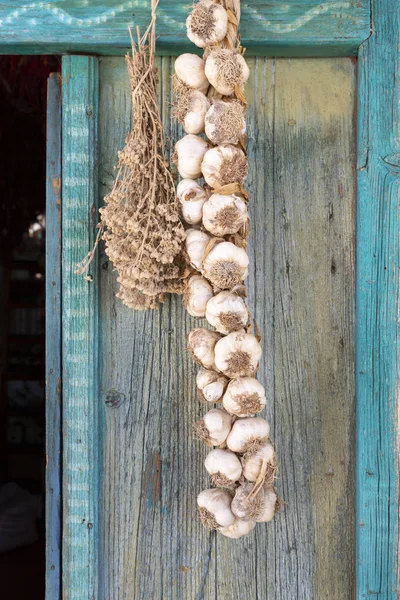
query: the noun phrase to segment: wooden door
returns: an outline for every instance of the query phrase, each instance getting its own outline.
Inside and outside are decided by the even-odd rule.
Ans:
[[[250,60],[252,78],[248,88],[250,173],[248,181],[252,228],[250,250],[249,303],[263,334],[265,351],[259,374],[268,394],[267,417],[271,422],[279,460],[277,488],[287,504],[272,524],[257,528],[249,537],[234,542],[204,530],[196,515],[196,494],[209,485],[203,464],[207,450],[192,438],[192,424],[204,412],[195,395],[195,368],[185,349],[185,337],[196,322],[186,314],[180,298],[173,297],[157,312],[133,312],[116,299],[116,274],[104,253],[93,279],[99,296],[98,334],[99,374],[97,404],[100,442],[100,535],[99,600],[163,599],[180,600],[210,599],[341,600],[352,597],[355,575],[354,374],[353,338],[354,320],[355,102],[355,66],[351,59],[292,60],[255,58]],[[99,65],[98,178],[100,199],[110,190],[115,173],[114,166],[130,125],[130,98],[125,64],[122,58],[100,58]],[[160,91],[164,119],[173,143],[182,133],[170,117],[172,59],[160,59]]]

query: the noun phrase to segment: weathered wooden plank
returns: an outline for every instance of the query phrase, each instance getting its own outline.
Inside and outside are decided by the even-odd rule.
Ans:
[[[263,333],[265,352],[259,375],[271,397],[266,416],[271,419],[280,462],[278,488],[288,504],[284,512],[269,526],[259,527],[251,537],[234,542],[206,534],[199,525],[195,507],[196,493],[208,484],[202,463],[206,450],[191,440],[191,424],[204,410],[195,399],[195,368],[184,353],[185,336],[195,321],[187,317],[179,299],[173,299],[157,313],[133,313],[115,299],[115,274],[104,255],[100,272],[100,316],[101,404],[106,406],[103,427],[104,453],[103,551],[100,598],[208,599],[257,598],[320,600],[329,588],[330,600],[351,598],[354,575],[354,492],[353,469],[354,407],[352,331],[353,316],[354,136],[354,68],[351,60],[298,61],[251,59],[252,79],[249,86],[249,186],[252,197],[251,273],[249,279],[250,304]],[[124,65],[121,59],[100,59],[100,196],[110,188],[114,175],[112,167],[129,127],[129,95]],[[168,59],[162,59],[161,82],[165,121],[170,126],[173,140],[180,133],[169,119],[170,68]]]
[[[76,266],[92,247],[97,218],[97,142],[98,84],[98,62],[96,58],[81,56],[73,56],[62,59],[62,134],[63,154],[62,183],[62,314],[63,334],[62,338],[63,422],[63,600],[91,600],[98,597],[99,566],[98,561],[99,515],[99,480],[101,476],[98,391],[98,322],[97,307],[98,287],[76,274]],[[96,277],[96,260],[90,272]]]
[[[102,598],[167,600],[172,599],[213,597],[215,585],[215,553],[211,558],[211,550],[215,545],[214,537],[204,530],[195,515],[196,494],[206,485],[206,475],[202,463],[207,451],[192,440],[192,424],[203,410],[195,397],[194,380],[196,369],[185,350],[185,336],[190,330],[191,323],[182,307],[180,298],[175,298],[156,312],[133,312],[116,299],[116,276],[107,258],[103,255],[100,282],[100,312],[101,400],[105,408],[104,433],[104,472]],[[100,162],[99,169],[101,197],[108,191],[112,183],[117,152],[122,147],[130,122],[130,101],[124,60],[107,58],[100,61],[100,106],[99,117]],[[161,62],[160,80],[164,122],[169,123],[171,60],[164,57]],[[176,139],[177,129],[174,125],[170,133]]]
[[[61,591],[61,323],[60,319],[61,305],[61,79],[58,73],[50,74],[48,85],[47,106],[46,209],[46,600],[59,600]]]
[[[150,0],[144,0],[54,0],[27,2],[23,0],[9,0],[0,4],[0,53],[59,53],[78,52],[110,54],[124,54],[129,44],[127,28],[139,25],[143,30],[148,25],[150,14]],[[244,46],[254,55],[285,56],[334,56],[355,54],[359,45],[368,37],[370,29],[370,0],[328,0],[322,3],[315,0],[298,0],[289,3],[254,0],[242,3],[241,32]],[[181,3],[161,0],[158,11],[157,39],[158,51],[163,55],[173,55],[185,51],[193,51],[194,45],[189,45],[185,35],[185,20],[192,2]]]
[[[288,505],[281,518],[276,519],[277,549],[276,596],[281,598],[341,600],[351,598],[355,573],[354,558],[354,401],[353,306],[354,292],[353,263],[355,128],[353,121],[355,81],[354,67],[350,59],[319,61],[279,61],[276,66],[274,151],[275,257],[275,437],[280,458],[280,489]]]
[[[399,334],[398,330],[399,306],[399,250],[400,140],[399,132],[400,114],[398,79],[400,61],[398,45],[400,22],[400,5],[394,0],[373,1],[373,34],[360,50],[359,71],[359,128],[357,238],[357,361],[356,366],[357,388],[357,599],[370,598],[393,600],[400,597],[400,587],[398,575],[399,537],[398,514],[399,488],[398,454],[399,408]]]

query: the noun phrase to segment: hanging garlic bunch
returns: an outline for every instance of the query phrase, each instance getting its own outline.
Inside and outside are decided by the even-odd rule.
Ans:
[[[202,231],[194,229],[190,229],[186,231],[186,249],[189,259],[190,265],[200,272],[202,269],[203,259],[205,252],[207,246],[211,239],[211,237]]]
[[[204,317],[208,301],[213,297],[213,291],[209,282],[200,275],[192,275],[186,282],[184,294],[184,302],[187,310],[190,315],[196,317]]]
[[[178,201],[180,202],[183,220],[188,224],[193,225],[197,225],[202,222],[203,212],[203,206],[208,198],[206,190],[195,181],[191,179],[183,179],[178,185],[176,192]]]
[[[226,10],[221,6],[215,3],[211,0],[203,0],[195,5],[191,13],[188,17],[186,22],[188,38],[198,47],[203,48],[221,41],[225,38],[227,32],[228,22],[228,16]]]
[[[201,91],[192,89],[178,83],[174,85],[179,88],[180,92],[177,100],[174,104],[173,110],[176,120],[182,125],[188,134],[196,134],[203,133],[205,128],[205,117],[210,105],[210,104],[207,98]]]
[[[221,338],[215,346],[215,363],[218,370],[228,377],[232,378],[252,376],[257,370],[262,351],[261,346],[254,335],[240,331],[238,332],[233,332]]]
[[[239,100],[214,100],[212,105],[205,114],[205,132],[207,137],[214,145],[227,144],[236,144],[245,136],[246,128],[245,113],[243,105]]]
[[[190,332],[188,336],[188,343],[193,359],[202,366],[207,369],[216,369],[215,362],[215,345],[221,338],[220,334],[208,330],[203,328],[198,328]]]
[[[223,290],[232,288],[242,283],[248,277],[248,267],[249,261],[247,252],[243,249],[230,242],[222,241],[215,244],[209,252],[204,257],[202,263],[202,270],[204,275],[215,287]]]
[[[249,319],[249,311],[244,300],[239,294],[228,291],[223,291],[211,298],[207,303],[205,314],[207,320],[219,333],[227,334],[247,327]]]
[[[248,168],[247,158],[242,150],[230,144],[224,144],[205,151],[203,160],[201,166],[201,171],[207,184],[217,191],[227,185],[236,183],[241,186],[247,176]]]
[[[247,223],[248,217],[247,205],[238,195],[224,195],[215,193],[203,204],[203,225],[207,231],[215,236],[220,237],[236,233]]]
[[[223,375],[214,371],[202,368],[201,368],[197,375],[196,380],[197,389],[200,400],[212,403],[216,403],[220,402],[229,380]]]
[[[188,134],[176,143],[173,159],[177,166],[179,173],[183,178],[196,179],[200,177],[202,173],[201,166],[203,158],[208,148],[207,142],[202,138],[196,135]]]
[[[177,78],[183,84],[189,88],[198,90],[205,94],[209,87],[209,82],[205,74],[205,63],[202,58],[194,54],[183,54],[176,59],[174,67]]]
[[[255,415],[263,410],[266,404],[266,400],[264,387],[253,377],[239,377],[239,378],[231,380],[223,397],[223,406],[229,413],[239,417],[250,417]]]
[[[236,539],[249,534],[258,522],[270,521],[280,505],[273,487],[277,469],[275,451],[269,439],[270,426],[266,420],[258,415],[267,404],[265,389],[255,378],[261,356],[259,337],[250,333],[250,311],[245,301],[246,293],[244,282],[248,275],[249,258],[246,250],[249,218],[247,204],[248,196],[243,186],[248,172],[248,162],[245,150],[246,133],[244,85],[249,77],[249,70],[236,32],[240,16],[239,0],[199,0],[186,21],[188,38],[201,48],[205,48],[204,59],[192,54],[184,54],[175,61],[174,87],[177,97],[174,106],[175,117],[183,126],[187,134],[176,143],[174,159],[182,179],[177,188],[177,198],[185,227],[187,263],[193,272],[186,281],[184,299],[189,314],[196,317],[205,317],[214,331],[203,328],[194,329],[188,336],[188,346],[193,358],[201,367],[195,379],[199,398],[203,402],[223,405],[207,412],[194,426],[195,437],[213,448],[205,458],[205,467],[215,488],[202,491],[197,499],[201,521],[208,528],[215,529],[228,538]],[[194,180],[204,177],[205,186]],[[198,136],[205,132],[208,141]]]
[[[275,513],[276,504],[278,499],[276,494],[273,488],[267,488],[261,487],[256,494],[252,483],[245,483],[236,489],[235,495],[230,507],[233,514],[237,517],[245,521],[266,522],[271,521]]]
[[[205,460],[205,467],[210,476],[212,483],[216,486],[231,489],[236,487],[236,483],[240,478],[242,474],[242,465],[237,455],[233,451],[222,449],[213,449],[207,456]]]
[[[250,73],[248,66],[243,56],[238,51],[217,47],[211,51],[206,61],[205,68],[205,74],[208,80],[215,90],[224,96],[230,96],[235,92],[241,95],[243,86],[248,80]]]
[[[231,430],[232,424],[232,419],[231,415],[222,409],[212,409],[206,413],[202,419],[194,424],[194,430],[196,438],[203,441],[210,446],[220,446],[224,444]]]

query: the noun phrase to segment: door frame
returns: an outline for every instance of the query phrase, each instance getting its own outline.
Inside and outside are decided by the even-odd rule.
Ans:
[[[358,56],[358,66],[356,270],[356,492],[357,600],[369,597],[395,600],[399,592],[397,567],[399,534],[398,521],[398,389],[399,385],[398,346],[399,265],[400,107],[397,77],[400,67],[397,38],[400,25],[400,6],[396,0],[320,4],[310,0],[305,0],[302,14],[294,13],[298,8],[283,9],[278,1],[261,10],[260,23],[273,22],[275,28],[261,40],[249,31],[243,31],[243,43],[255,54],[267,56]],[[86,20],[106,19],[100,31],[92,30],[89,43],[82,43],[80,19],[73,17],[71,34],[60,34],[55,23],[65,13],[55,4],[33,3],[37,28],[28,34],[24,28],[17,29],[20,0],[13,0],[13,13],[0,6],[0,18],[6,34],[0,41],[0,54],[76,53],[63,58],[62,87],[63,160],[62,171],[62,224],[52,228],[51,238],[58,248],[62,231],[61,281],[55,282],[62,299],[62,345],[54,329],[60,305],[47,321],[47,344],[56,354],[47,362],[48,407],[47,446],[50,454],[47,466],[47,485],[55,486],[47,497],[47,600],[72,599],[98,599],[100,470],[102,457],[97,416],[97,286],[75,275],[75,265],[91,248],[97,219],[97,158],[98,58],[77,53],[122,54],[126,50],[115,31],[125,40],[126,21],[120,17],[130,4],[109,0],[110,9],[103,16],[88,7]],[[54,457],[61,447],[63,441],[62,490],[63,581],[61,593],[61,546],[56,530],[60,513],[57,480],[60,476],[59,462]],[[183,48],[181,34],[172,39],[165,30],[160,39],[160,53],[177,55]],[[48,169],[48,212],[52,225],[59,222],[59,196],[49,189],[55,173]],[[62,434],[57,418],[60,384],[54,370],[60,364],[62,347]],[[48,286],[48,301],[56,297]],[[7,31],[12,27],[13,38],[7,38]],[[54,39],[48,39],[49,27]],[[49,426],[49,414],[55,424]],[[345,26],[353,22],[351,31]]]

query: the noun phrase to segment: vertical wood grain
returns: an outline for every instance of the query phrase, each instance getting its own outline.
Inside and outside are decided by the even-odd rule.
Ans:
[[[58,72],[50,75],[48,82],[47,103],[47,137],[46,174],[46,378],[46,600],[59,600],[61,589],[61,442],[61,322],[60,318],[61,304],[61,79]]]
[[[398,514],[399,490],[399,403],[399,239],[400,157],[399,50],[400,6],[395,0],[373,0],[372,5],[372,35],[360,49],[359,108],[357,235],[357,361],[356,366],[357,388],[357,600],[367,598],[394,600],[400,596],[399,573],[399,537]]]
[[[276,520],[278,565],[276,576],[276,595],[280,598],[343,600],[352,597],[354,576],[354,376],[353,343],[354,258],[353,254],[354,206],[355,128],[353,118],[355,99],[355,74],[351,59],[333,60],[324,61],[300,60],[278,61],[275,76],[274,185],[275,224],[275,266],[274,281],[275,303],[275,435],[280,461],[280,490],[287,503],[284,513]]]
[[[196,494],[209,484],[202,464],[207,450],[191,439],[191,423],[206,411],[195,396],[195,367],[185,352],[185,335],[199,322],[187,316],[179,298],[170,299],[158,312],[132,312],[115,299],[116,275],[104,254],[100,261],[100,410],[104,443],[102,525],[101,599],[226,600],[236,599],[312,600],[352,598],[354,574],[354,449],[353,320],[354,135],[354,68],[349,58],[312,61],[251,59],[252,80],[249,86],[249,143],[252,228],[250,250],[249,302],[264,336],[264,356],[259,375],[269,398],[266,415],[271,421],[281,469],[276,486],[288,505],[272,524],[258,527],[247,539],[231,541],[206,532],[199,524],[195,506]],[[115,173],[113,166],[129,129],[130,111],[127,78],[123,59],[100,59],[99,164],[100,197],[110,189]],[[182,134],[169,117],[171,60],[162,58],[160,80],[164,118],[173,139]]]
[[[207,452],[192,440],[192,424],[203,410],[195,397],[194,380],[196,369],[186,351],[186,338],[192,323],[182,306],[180,298],[174,298],[158,311],[133,312],[116,299],[116,275],[106,257],[102,255],[100,274],[100,310],[101,402],[105,406],[104,437],[104,502],[102,516],[104,524],[104,558],[102,574],[103,597],[117,599],[170,599],[214,597],[215,581],[215,536],[206,532],[197,519],[195,507],[196,495],[208,483],[202,463]],[[112,184],[117,153],[122,146],[130,125],[130,99],[125,65],[123,59],[100,59],[100,195],[104,196]],[[167,58],[160,61],[160,87],[164,122],[170,123],[171,61]],[[174,124],[170,131],[175,139],[178,130]]]
[[[62,338],[63,425],[63,600],[92,600],[98,597],[99,566],[98,562],[99,514],[99,481],[101,475],[99,426],[98,377],[98,321],[97,308],[98,286],[76,274],[76,265],[85,257],[92,246],[97,218],[97,124],[98,102],[98,62],[95,57],[69,56],[62,60],[62,134],[63,154],[62,185],[63,208],[62,213],[62,311],[63,331]],[[95,260],[90,273],[97,279]]]

